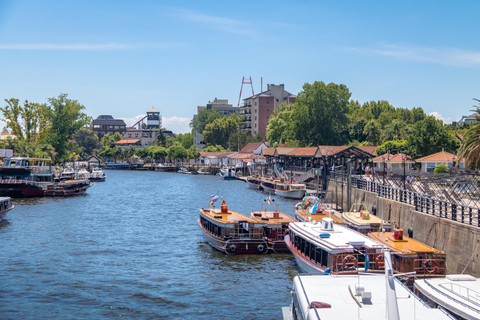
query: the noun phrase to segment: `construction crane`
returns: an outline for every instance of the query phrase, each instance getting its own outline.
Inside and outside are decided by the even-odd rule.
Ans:
[[[248,78],[250,79],[246,79],[245,75],[242,79],[242,83],[240,93],[238,102],[237,107],[239,107],[242,94],[243,86],[245,84],[250,84],[251,86],[252,91],[252,95],[253,97],[254,93],[253,85],[251,77]]]

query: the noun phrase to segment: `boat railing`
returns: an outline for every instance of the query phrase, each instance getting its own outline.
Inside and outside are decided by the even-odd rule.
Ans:
[[[424,275],[435,276],[441,276],[446,275],[446,268],[444,259],[438,259],[429,258],[425,259],[414,259],[414,270],[418,276]]]
[[[332,270],[334,272],[340,273],[349,272],[364,272],[367,265],[366,272],[383,272],[385,267],[383,253],[368,253],[368,262],[365,254],[359,253],[342,253],[334,256],[334,262]]]
[[[49,181],[35,181],[27,179],[19,179],[10,177],[5,179],[0,180],[2,183],[17,184],[21,184],[28,183],[29,185],[33,185],[43,188],[41,189],[46,189],[46,186],[51,184],[51,182]]]
[[[480,307],[480,293],[474,290],[460,285],[455,283],[443,283],[438,286],[442,287],[456,295],[461,297],[474,304]]]
[[[424,283],[426,283],[431,289],[449,299],[479,314],[480,314],[480,309],[474,307],[457,299],[453,296],[448,294],[441,290],[440,290],[430,283],[429,283],[427,279],[424,279]]]

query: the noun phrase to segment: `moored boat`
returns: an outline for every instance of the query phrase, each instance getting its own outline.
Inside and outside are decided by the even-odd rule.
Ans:
[[[307,195],[300,202],[295,205],[295,218],[299,221],[320,221],[324,218],[332,218],[335,224],[347,224],[344,220],[335,215],[334,210],[329,207],[325,205],[321,204],[321,200],[316,196],[312,195]]]
[[[296,220],[292,217],[284,213],[278,211],[277,203],[269,196],[261,205],[260,211],[251,211],[251,217],[260,223],[264,223],[264,236],[267,238],[269,250],[275,253],[290,253],[290,251],[286,245],[284,239],[286,233],[290,222],[295,222]],[[275,211],[267,211],[266,206],[273,203],[275,204]]]
[[[177,173],[189,174],[190,173],[186,167],[180,167],[177,171]]]
[[[390,249],[392,256],[392,261],[396,270],[402,273],[408,273],[415,272],[416,277],[443,277],[446,273],[446,253],[431,247],[412,238],[403,235],[403,229],[394,229],[394,232],[372,232],[367,235],[374,240],[383,244]]]
[[[296,183],[284,181],[281,181],[276,183],[275,190],[275,194],[277,195],[285,198],[298,200],[303,198],[305,196],[306,192],[306,185],[301,183]]]
[[[75,171],[72,167],[68,166],[64,168],[60,174],[60,180],[65,180],[74,179],[75,177],[76,172]]]
[[[236,172],[235,168],[231,168],[229,167],[227,168],[222,168],[220,171],[220,176],[225,180],[236,180]]]
[[[105,181],[106,179],[106,175],[102,169],[97,167],[98,168],[93,168],[90,176],[89,180],[93,182],[98,182]]]
[[[454,319],[451,315],[444,310],[433,308],[424,303],[416,296],[398,279],[394,276],[392,270],[387,265],[383,274],[373,275],[331,275],[327,276],[313,275],[300,275],[295,277],[293,281],[292,297],[290,306],[282,308],[283,319],[287,320],[362,319],[394,319],[398,320],[423,319],[427,320]],[[385,253],[386,261],[390,261],[390,256],[387,249]]]
[[[439,306],[445,309],[454,315],[456,319],[470,319],[468,320],[480,319],[480,279],[467,274],[452,274],[444,276],[446,278],[426,278],[416,280],[414,284],[416,293],[430,306]]]
[[[276,184],[279,180],[275,180],[273,177],[270,179],[265,179],[267,178],[262,179],[261,183],[261,187],[266,193],[275,194]]]
[[[91,176],[91,173],[87,170],[84,168],[82,168],[76,173],[75,178],[78,179],[85,179],[89,180]]]
[[[293,222],[289,224],[289,231],[285,238],[285,243],[294,256],[299,267],[305,272],[315,274],[333,273],[336,274],[357,274],[359,270],[371,273],[379,272],[383,272],[383,266],[373,263],[369,263],[375,261],[381,254],[382,245],[365,235],[361,234],[341,225],[334,225],[332,218],[324,218],[319,222]]]
[[[6,158],[0,168],[0,196],[19,197],[30,197],[43,196],[47,186],[52,184],[54,180],[54,169],[51,165],[51,159],[23,157],[14,157],[10,158]]]
[[[255,189],[259,190],[262,189],[261,182],[262,184],[262,178],[257,174],[254,176],[247,176],[246,181],[247,185],[252,188]]]
[[[176,171],[176,167],[171,164],[159,164],[155,167],[155,171],[168,172],[174,172]]]
[[[268,252],[268,242],[264,239],[263,232],[263,224],[253,219],[234,211],[229,210],[224,200],[222,200],[221,209],[211,208],[201,209],[198,223],[204,235],[206,242],[215,249],[227,254],[264,254]]]
[[[6,220],[6,218],[7,212],[14,208],[14,206],[11,201],[11,198],[9,197],[0,197],[0,223]]]
[[[89,180],[65,180],[56,182],[48,186],[45,191],[44,195],[48,197],[61,197],[81,195],[85,194],[86,191],[91,185]]]
[[[202,167],[197,170],[197,174],[204,175],[211,175],[212,173],[212,172],[210,167]]]
[[[350,211],[344,212],[342,213],[342,217],[347,223],[348,227],[361,233],[366,235],[371,232],[382,231],[392,231],[391,223],[384,221],[379,217],[372,215],[364,203],[354,203],[352,206]]]

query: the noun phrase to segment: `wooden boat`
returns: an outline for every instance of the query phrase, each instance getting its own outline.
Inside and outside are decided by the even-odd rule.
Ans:
[[[428,305],[435,306],[439,306],[452,314],[455,319],[467,319],[472,320],[480,318],[480,279],[466,274],[452,274],[444,276],[446,278],[426,278],[416,280],[414,284],[415,291]]]
[[[364,203],[354,203],[350,211],[342,213],[342,217],[347,223],[348,227],[361,233],[366,235],[371,232],[381,231],[383,230],[387,231],[391,231],[392,228],[390,223],[384,221],[379,217],[370,214],[369,210]]]
[[[416,277],[426,277],[445,276],[446,272],[446,253],[431,247],[416,240],[403,235],[403,229],[394,229],[394,232],[372,232],[367,235],[374,240],[383,244],[390,249],[392,256],[392,260],[396,270],[401,273],[416,272]],[[383,264],[380,256],[378,263]]]
[[[171,164],[159,164],[155,167],[155,171],[168,172],[174,172],[176,171],[176,167]]]
[[[54,180],[54,168],[51,164],[51,159],[23,157],[14,157],[10,158],[6,158],[0,168],[0,196],[19,197],[30,197],[43,196],[47,186],[52,184]]]
[[[271,179],[265,179],[267,178],[262,179],[261,184],[261,188],[266,192],[271,194],[275,194],[276,184],[279,180],[277,180],[272,177]]]
[[[284,240],[284,236],[288,229],[289,222],[296,222],[296,219],[284,213],[278,211],[277,203],[269,197],[263,201],[260,211],[251,211],[251,217],[260,223],[263,223],[264,227],[264,236],[267,238],[269,250],[275,253],[290,253],[290,251],[286,245]],[[267,211],[266,206],[273,203],[275,204],[275,211]]]
[[[89,180],[93,182],[99,182],[104,181],[106,180],[106,176],[104,172],[101,168],[93,168],[90,176]]]
[[[295,206],[295,216],[296,220],[301,221],[320,221],[324,218],[332,218],[335,224],[347,224],[344,220],[340,218],[335,215],[333,209],[327,206],[320,203],[320,200],[317,196],[311,195],[303,197],[302,202],[297,203]]]
[[[335,274],[357,274],[359,271],[368,273],[383,272],[384,270],[370,261],[374,261],[381,255],[382,245],[365,235],[359,233],[341,225],[334,225],[332,218],[324,218],[319,222],[293,222],[289,224],[289,231],[285,238],[285,243],[294,256],[300,269],[307,273],[318,274],[330,273]]]
[[[383,274],[373,275],[344,275],[340,276],[300,275],[295,277],[293,281],[292,297],[290,306],[282,307],[283,320],[357,319],[423,319],[428,320],[453,319],[448,313],[441,309],[433,308],[423,302],[416,296],[398,279],[392,274],[392,270],[387,267]],[[388,251],[384,253],[388,261],[390,257]]]
[[[56,182],[48,186],[45,191],[44,195],[50,197],[61,197],[81,195],[85,194],[86,191],[91,185],[89,180],[63,180],[65,181]]]
[[[275,194],[282,197],[290,199],[294,199],[296,200],[301,199],[305,196],[306,192],[306,185],[301,183],[294,183],[285,181],[281,181],[283,180],[283,177],[280,181],[276,183],[275,190]]]
[[[262,178],[257,174],[254,176],[247,176],[246,181],[249,187],[259,190],[262,189],[261,182],[262,184]]]
[[[14,208],[14,206],[11,201],[11,198],[9,197],[0,197],[0,223],[6,220],[6,218],[7,212]]]
[[[264,254],[268,252],[268,242],[264,239],[263,230],[263,224],[253,219],[234,211],[229,210],[223,199],[220,209],[211,208],[201,209],[198,223],[203,233],[207,243],[215,249],[227,254]]]

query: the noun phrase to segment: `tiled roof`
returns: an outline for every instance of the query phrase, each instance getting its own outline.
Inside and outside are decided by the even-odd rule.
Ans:
[[[233,152],[199,152],[200,156],[205,157],[212,157],[225,158],[235,153]]]
[[[273,156],[275,154],[275,150],[277,149],[273,148],[263,148],[261,154],[265,156]]]
[[[376,156],[377,154],[376,155],[376,151],[378,147],[379,146],[357,146],[357,148],[362,150],[366,152],[371,154],[372,156]]]
[[[401,154],[394,154],[396,155],[388,154],[384,154],[382,155],[372,159],[373,162],[378,163],[384,162],[395,163],[401,163],[405,160],[406,163],[413,163],[414,161],[410,156]]]
[[[322,155],[326,156],[333,155],[334,155],[351,147],[349,146],[320,146],[318,147]]]
[[[263,142],[252,143],[251,141],[251,143],[247,143],[240,149],[240,153],[253,153]]]
[[[115,143],[118,144],[133,144],[137,143],[141,141],[141,139],[122,139]]]
[[[454,160],[454,156],[456,161],[457,159],[458,161],[458,156],[455,155],[444,151],[443,151],[430,155],[429,155],[415,160],[418,162],[435,162],[446,161],[446,162],[450,161],[450,162]]]
[[[298,147],[300,148],[296,148],[288,153],[288,156],[301,157],[314,157],[316,153],[318,148],[316,147]]]

